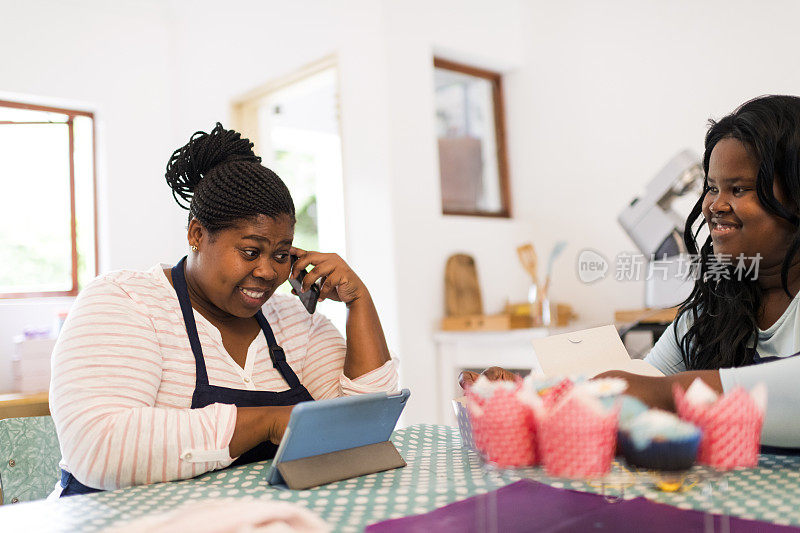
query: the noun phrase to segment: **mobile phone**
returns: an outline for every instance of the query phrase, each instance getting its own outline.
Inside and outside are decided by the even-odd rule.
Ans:
[[[294,272],[294,265],[298,258],[296,255],[291,255],[291,260],[292,272],[290,273],[289,282],[292,287],[309,313],[310,314],[314,314],[320,293],[320,287],[316,284],[312,284],[308,291],[302,291],[302,282],[307,272],[305,268],[297,273]]]

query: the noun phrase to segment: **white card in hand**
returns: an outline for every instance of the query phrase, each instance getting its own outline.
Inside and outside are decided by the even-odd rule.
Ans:
[[[642,360],[631,359],[624,346],[615,327],[610,325],[532,340],[536,357],[545,376],[582,375],[590,377],[609,370],[621,370],[641,375],[656,376],[663,376],[659,370]]]

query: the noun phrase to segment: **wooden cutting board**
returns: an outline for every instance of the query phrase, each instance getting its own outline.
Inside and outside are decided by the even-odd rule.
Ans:
[[[465,254],[456,254],[449,258],[446,265],[445,278],[445,315],[449,317],[459,317],[469,315],[482,315],[483,311],[480,287],[478,281],[475,261],[473,257]]]

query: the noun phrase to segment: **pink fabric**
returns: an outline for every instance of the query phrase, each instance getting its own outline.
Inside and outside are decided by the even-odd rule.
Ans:
[[[192,502],[165,513],[148,516],[113,528],[116,533],[171,533],[181,531],[197,533],[321,533],[330,531],[329,527],[316,515],[299,505],[289,503],[253,500],[212,500]]]
[[[97,278],[82,291],[69,313],[53,353],[50,407],[59,437],[62,454],[61,467],[69,471],[83,484],[100,489],[113,489],[133,485],[188,478],[231,464],[228,448],[236,421],[236,407],[217,403],[201,409],[189,409],[195,384],[195,364],[175,292],[159,264],[147,271],[116,271]],[[295,296],[277,293],[262,308],[293,370],[315,399],[397,389],[397,373],[392,361],[352,381],[342,374],[347,343],[328,319],[319,314],[309,315]],[[264,336],[259,334],[250,347],[244,369],[238,366],[224,349],[219,331],[195,311],[199,338],[203,349],[210,385],[249,390],[280,391],[289,388],[272,364]]]

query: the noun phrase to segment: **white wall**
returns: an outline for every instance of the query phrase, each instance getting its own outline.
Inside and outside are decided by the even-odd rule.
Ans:
[[[184,213],[176,208],[162,180],[167,156],[197,130],[228,122],[231,99],[324,56],[336,55],[341,76],[341,115],[348,258],[374,293],[392,348],[401,355],[403,383],[414,391],[407,422],[432,421],[436,411],[434,349],[431,337],[443,312],[443,274],[446,257],[460,251],[476,256],[486,312],[498,312],[506,300],[524,301],[528,281],[516,258],[515,247],[531,240],[542,255],[560,238],[571,243],[558,263],[552,299],[572,303],[585,321],[610,321],[614,309],[639,307],[643,302],[642,284],[607,281],[585,287],[575,277],[575,258],[580,248],[591,247],[610,257],[635,249],[616,223],[616,215],[675,152],[687,146],[701,152],[706,118],[722,115],[746,99],[767,92],[800,93],[798,18],[800,5],[790,0],[757,1],[549,1],[361,0],[288,2],[244,0],[226,3],[182,0],[107,3],[89,0],[15,2],[0,0],[0,90],[79,100],[95,105],[102,120],[103,186],[101,197],[105,268],[141,268],[176,257],[184,250]],[[433,107],[432,54],[504,71],[514,219],[507,220],[441,216]],[[0,307],[0,324],[10,320]]]
[[[167,158],[172,148],[168,75],[170,50],[169,35],[162,3],[155,0],[102,2],[87,0],[34,0],[23,2],[1,0],[2,24],[0,32],[0,91],[29,95],[39,101],[47,102],[54,98],[96,111],[98,120],[100,216],[103,245],[101,252],[102,269],[145,268],[175,253],[175,240],[180,233],[165,215],[172,213],[171,198],[163,176]]]
[[[523,66],[522,11],[518,2],[441,1],[433,3],[416,1],[385,2],[387,61],[389,65],[392,195],[396,268],[397,303],[400,337],[399,352],[404,359],[401,371],[403,382],[412,389],[412,399],[406,411],[407,422],[436,421],[437,383],[435,353],[432,337],[444,312],[444,270],[447,257],[458,252],[470,253],[476,258],[486,312],[499,312],[507,294],[518,294],[517,299],[524,299],[527,290],[523,270],[517,267],[515,246],[529,237],[525,220],[442,216],[435,124],[433,54],[510,73]],[[508,108],[513,109],[517,102],[507,101]],[[512,167],[512,183],[518,178]],[[493,354],[486,354],[488,367]],[[506,83],[514,86],[513,76]]]
[[[183,215],[178,213],[163,178],[167,157],[172,151],[168,61],[170,54],[169,36],[163,4],[155,0],[102,2],[87,0],[32,0],[24,2],[0,0],[0,93],[6,98],[17,96],[38,103],[71,106],[96,112],[98,135],[99,220],[101,235],[101,269],[146,268],[161,260],[170,260],[178,255]],[[0,304],[0,391],[7,390],[10,384],[11,337],[27,326],[50,326],[55,314],[70,303],[63,301],[57,303],[29,302],[17,304],[7,301]]]
[[[506,300],[524,301],[528,282],[514,251],[519,244],[531,240],[543,256],[559,238],[570,244],[557,264],[551,298],[572,303],[584,322],[612,322],[614,310],[643,306],[643,283],[615,281],[612,270],[606,280],[590,286],[580,283],[575,273],[577,253],[585,247],[598,250],[612,261],[619,252],[637,252],[616,221],[616,216],[674,153],[688,146],[701,153],[707,118],[722,116],[747,99],[768,92],[800,93],[800,38],[796,30],[800,4],[788,1],[761,3],[751,1],[661,2],[620,1],[594,2],[573,0],[568,2],[385,2],[391,109],[391,150],[400,351],[405,357],[403,380],[412,387],[416,400],[408,406],[409,422],[434,420],[435,385],[435,353],[430,338],[442,313],[443,273],[446,257],[461,250],[476,256],[486,312],[498,312]],[[440,216],[437,156],[435,152],[431,60],[432,52],[507,72],[505,83],[514,219],[505,221]],[[487,352],[487,366],[494,355]]]
[[[561,2],[538,1],[527,4],[525,68],[521,70],[519,105],[512,116],[511,138],[515,177],[518,217],[529,222],[535,242],[545,242],[555,234],[570,241],[569,256],[559,263],[565,270],[554,286],[555,297],[576,304],[583,317],[608,321],[614,308],[636,308],[643,304],[643,286],[609,279],[591,286],[582,285],[574,274],[577,251],[590,246],[611,259],[619,252],[636,250],[614,218],[676,152],[688,146],[701,154],[708,117],[721,117],[746,100],[765,93],[800,93],[800,35],[796,29],[800,5],[792,1],[652,1],[618,0],[599,2],[569,0]]]

